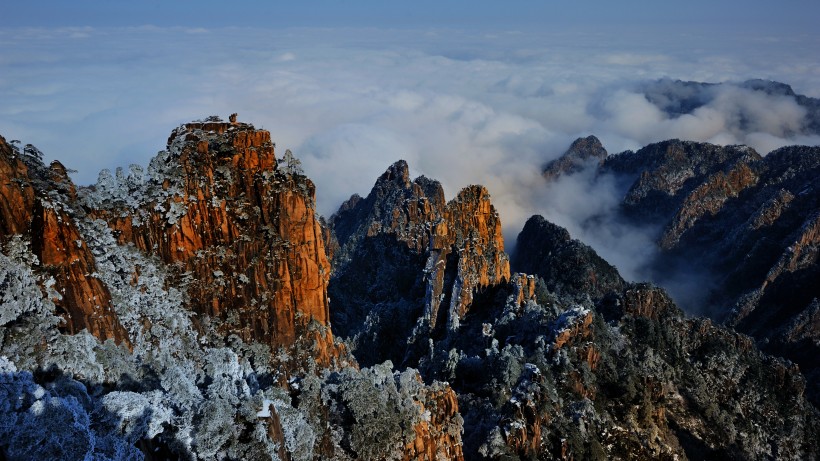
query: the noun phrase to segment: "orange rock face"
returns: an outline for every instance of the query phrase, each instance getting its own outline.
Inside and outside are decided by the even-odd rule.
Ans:
[[[15,234],[23,234],[29,230],[35,199],[35,193],[28,174],[28,168],[22,160],[12,152],[11,146],[0,136],[0,186],[0,230],[0,238]]]
[[[128,342],[127,334],[121,325],[114,311],[109,290],[101,281],[93,275],[95,266],[94,258],[69,215],[63,211],[50,207],[44,207],[38,203],[32,225],[32,250],[39,258],[44,269],[55,278],[56,283],[55,287],[63,298],[53,300],[66,322],[66,330],[73,334],[85,329],[102,340],[113,338],[117,343]]]
[[[590,337],[592,333],[590,327],[593,320],[593,315],[591,311],[585,311],[582,315],[570,318],[568,323],[556,333],[553,348],[554,352],[565,346],[574,344]]]
[[[475,291],[495,284],[502,283],[510,279],[510,270],[508,258],[504,250],[504,244],[500,220],[496,211],[491,203],[488,191],[482,186],[469,186],[461,191],[455,199],[447,204],[445,219],[448,225],[446,238],[440,239],[447,243],[439,248],[446,251],[447,246],[458,248],[459,256],[457,278],[457,282],[453,289],[450,308],[452,313],[457,316],[450,319],[463,318],[471,303]],[[442,255],[446,256],[443,250]]]
[[[534,276],[521,273],[517,273],[512,276],[511,284],[512,284],[516,301],[515,302],[518,306],[522,306],[531,300],[535,301],[535,295],[537,280]]]
[[[266,342],[273,347],[290,347],[300,340],[312,348],[318,361],[327,365],[338,353],[329,330],[327,287],[330,274],[330,265],[325,254],[321,228],[315,214],[313,182],[300,174],[282,171],[278,167],[269,133],[246,124],[209,122],[188,124],[175,130],[169,139],[167,156],[156,158],[151,167],[164,172],[164,179],[153,178],[155,193],[147,194],[136,210],[124,210],[121,206],[93,212],[108,222],[122,244],[131,243],[178,269],[179,281],[186,284],[192,310],[223,319],[227,330],[245,339]]]
[[[30,243],[33,253],[38,257],[43,271],[55,279],[55,288],[61,297],[53,300],[65,322],[63,328],[72,334],[85,329],[102,340],[112,338],[118,343],[128,343],[128,338],[113,309],[109,291],[101,281],[92,275],[96,270],[95,260],[81,236],[73,219],[62,201],[75,198],[76,189],[67,176],[65,168],[56,162],[48,169],[38,159],[28,158],[28,165],[0,136],[0,182],[4,183],[0,191],[0,239],[21,233]],[[53,194],[62,191],[65,195]]]
[[[510,280],[509,260],[504,250],[504,245],[500,219],[490,200],[489,192],[482,186],[469,186],[461,191],[455,199],[446,204],[438,215],[438,219],[428,226],[430,235],[429,254],[426,266],[431,271],[427,276],[427,295],[425,299],[426,314],[431,318],[430,328],[434,330],[445,317],[449,328],[456,328],[467,312],[477,290]],[[423,222],[418,227],[423,227]]]
[[[460,435],[460,427],[455,420],[459,418],[457,396],[451,388],[447,387],[441,389],[428,391],[425,396],[425,400],[422,404],[422,411],[430,411],[430,420],[420,422],[413,428],[416,436],[414,440],[406,445],[403,460],[408,461],[435,461],[441,459],[460,461],[464,459]]]

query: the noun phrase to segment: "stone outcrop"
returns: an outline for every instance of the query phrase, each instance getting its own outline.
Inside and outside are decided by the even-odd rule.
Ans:
[[[104,196],[88,212],[108,222],[121,244],[133,244],[142,251],[155,255],[177,271],[177,279],[186,287],[191,310],[223,320],[225,331],[237,334],[246,341],[263,341],[275,348],[291,348],[299,341],[319,363],[327,365],[341,354],[330,333],[327,290],[330,268],[315,210],[313,183],[300,173],[278,165],[269,133],[244,123],[200,122],[183,125],[169,136],[167,151],[160,153],[149,166],[150,178],[145,182],[125,178],[116,182],[126,200],[111,200]]]
[[[415,438],[405,446],[403,461],[434,461],[442,459],[457,461],[464,461],[461,439],[461,426],[456,393],[450,387],[442,386],[425,391],[420,409],[424,413],[429,412],[429,417],[425,417],[413,427]]]
[[[499,217],[491,203],[488,191],[483,186],[468,186],[452,200],[446,203],[441,185],[422,176],[411,182],[407,162],[397,161],[379,178],[366,198],[354,196],[329,220],[329,228],[340,248],[334,255],[334,273],[331,283],[331,297],[335,305],[333,325],[339,335],[351,337],[358,335],[364,341],[372,341],[372,336],[365,331],[374,323],[391,322],[391,333],[384,338],[389,344],[378,343],[359,348],[364,353],[386,351],[384,356],[358,358],[368,365],[389,358],[397,363],[415,362],[405,355],[406,341],[394,341],[392,335],[404,335],[415,329],[419,343],[426,343],[426,337],[440,335],[446,330],[455,330],[468,311],[476,292],[510,279],[509,262],[504,247]]]
[[[568,175],[576,173],[590,166],[598,166],[602,165],[608,154],[597,137],[591,135],[587,137],[576,139],[562,156],[548,163],[544,168],[542,174],[546,180],[551,181],[556,179],[564,175]]]
[[[64,322],[61,327],[69,333],[75,333],[85,329],[102,340],[111,339],[118,343],[128,344],[128,337],[113,309],[110,293],[104,284],[94,275],[96,265],[94,257],[81,237],[74,219],[72,200],[76,198],[76,189],[68,177],[65,168],[57,161],[47,168],[37,155],[29,152],[30,146],[22,152],[12,147],[0,136],[0,182],[3,186],[0,190],[0,243],[14,235],[19,235],[27,242],[40,263],[37,270],[46,277],[53,277],[54,281],[52,300]]]

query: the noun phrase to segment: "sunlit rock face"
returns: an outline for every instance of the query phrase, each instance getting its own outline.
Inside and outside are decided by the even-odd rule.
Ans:
[[[327,290],[330,268],[315,211],[314,184],[295,167],[284,164],[280,167],[268,132],[243,123],[202,122],[183,125],[172,132],[166,149],[151,162],[147,181],[137,178],[138,172],[118,173],[119,178],[102,178],[90,213],[108,222],[121,244],[130,243],[146,253],[155,255],[175,270],[179,283],[187,289],[191,310],[224,320],[224,331],[238,334],[243,340],[266,342],[274,348],[291,347],[300,340],[319,363],[327,365],[340,354],[330,334]],[[119,200],[104,195],[107,187],[119,188],[123,197]]]
[[[128,337],[113,310],[110,293],[104,284],[95,275],[96,269],[94,257],[80,235],[73,218],[76,195],[76,189],[66,174],[65,168],[56,161],[49,168],[43,164],[37,152],[29,146],[22,150],[7,143],[5,138],[0,138],[0,244],[16,235],[23,239],[30,248],[45,275],[52,278],[53,284],[44,284],[59,314],[63,319],[62,329],[71,333],[86,329],[101,340],[112,339],[119,343],[128,343]]]

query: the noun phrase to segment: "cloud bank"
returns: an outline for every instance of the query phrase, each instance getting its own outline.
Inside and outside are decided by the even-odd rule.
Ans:
[[[30,143],[79,172],[74,177],[79,184],[94,183],[99,169],[148,163],[176,125],[197,118],[239,112],[239,119],[269,130],[280,151],[290,148],[316,183],[319,213],[330,215],[353,193],[366,194],[379,174],[396,159],[406,159],[415,173],[441,180],[449,198],[469,184],[486,184],[501,214],[509,247],[528,216],[539,212],[585,239],[630,276],[640,273],[635,256],[649,244],[646,231],[614,228],[595,236],[581,232],[580,221],[608,211],[619,199],[615,186],[603,183],[591,189],[569,182],[546,188],[540,176],[541,166],[564,152],[574,138],[594,133],[612,153],[672,137],[725,144],[745,143],[764,153],[786,144],[819,144],[820,137],[808,130],[807,111],[788,97],[727,85],[701,94],[670,84],[674,79],[719,82],[764,78],[790,83],[798,93],[820,97],[819,37],[721,37],[663,30],[651,38],[624,30],[575,32],[537,31],[326,29],[200,29],[142,27],[136,28],[0,29],[0,135]],[[681,100],[697,107],[681,114]]]

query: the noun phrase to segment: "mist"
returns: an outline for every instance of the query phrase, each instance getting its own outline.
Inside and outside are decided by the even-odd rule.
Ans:
[[[812,128],[812,113],[790,96],[756,91],[735,83],[754,77],[790,83],[798,94],[820,97],[820,72],[817,37],[738,35],[726,37],[715,31],[663,28],[648,41],[645,34],[610,28],[590,30],[394,29],[293,28],[267,29],[152,27],[0,29],[0,100],[0,135],[38,146],[49,160],[58,159],[77,172],[73,177],[78,184],[95,183],[99,169],[149,163],[176,125],[195,119],[238,112],[240,120],[270,131],[279,153],[289,148],[300,159],[306,173],[317,185],[318,213],[329,217],[351,194],[366,195],[381,172],[398,159],[407,159],[412,173],[440,180],[449,199],[468,184],[485,184],[502,218],[508,251],[528,216],[539,213],[564,227],[618,267],[627,279],[640,279],[654,251],[653,230],[620,224],[612,213],[622,194],[613,180],[588,181],[583,175],[546,184],[540,174],[545,163],[561,155],[575,138],[595,134],[611,154],[672,138],[727,144],[748,144],[762,153],[789,144],[819,144],[820,137]],[[673,83],[678,80],[731,84],[691,89]]]

